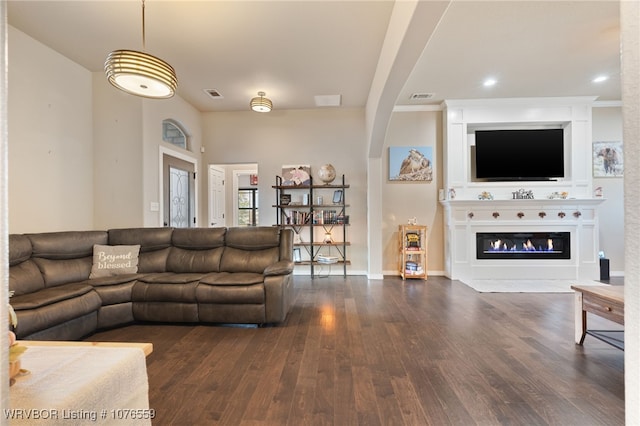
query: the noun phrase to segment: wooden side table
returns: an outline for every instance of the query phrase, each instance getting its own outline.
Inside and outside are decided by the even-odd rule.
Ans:
[[[623,330],[596,330],[588,329],[587,324],[587,312],[600,316],[618,324],[624,325],[624,286],[593,285],[593,286],[585,285],[570,286],[575,292],[575,341],[578,345],[582,345],[587,334],[594,337],[619,349],[624,350]],[[615,337],[622,334],[622,338]]]

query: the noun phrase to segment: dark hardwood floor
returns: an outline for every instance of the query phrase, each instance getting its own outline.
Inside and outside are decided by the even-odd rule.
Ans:
[[[368,282],[365,277],[295,278],[295,304],[284,325],[260,328],[204,325],[138,324],[95,334],[86,340],[109,341],[148,341],[154,343],[154,352],[147,358],[150,406],[157,411],[154,425],[608,425],[624,425],[624,353],[587,335],[584,347],[574,345],[574,294],[479,293],[459,282],[432,276],[427,281],[403,280],[394,277]],[[616,327],[602,319],[589,316],[590,327],[611,328]]]

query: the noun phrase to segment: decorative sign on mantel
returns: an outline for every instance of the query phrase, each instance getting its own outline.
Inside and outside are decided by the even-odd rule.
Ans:
[[[533,191],[529,190],[528,191],[524,189],[520,189],[517,191],[512,192],[513,199],[534,199]]]

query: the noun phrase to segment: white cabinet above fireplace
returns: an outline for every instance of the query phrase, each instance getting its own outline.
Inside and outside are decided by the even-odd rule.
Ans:
[[[482,191],[489,191],[498,199],[507,199],[511,192],[522,188],[533,191],[537,198],[544,198],[554,192],[567,192],[571,198],[589,198],[593,196],[591,171],[592,141],[591,131],[592,125],[592,107],[595,97],[572,97],[570,98],[519,98],[463,100],[448,100],[443,103],[444,111],[444,142],[443,147],[444,169],[444,187],[447,193],[452,189],[460,199],[475,199]],[[480,130],[515,130],[517,129],[563,129],[564,136],[564,176],[550,181],[520,181],[516,180],[490,181],[475,178],[475,131]],[[529,159],[515,156],[504,161],[527,164]],[[520,141],[514,141],[515,146]]]

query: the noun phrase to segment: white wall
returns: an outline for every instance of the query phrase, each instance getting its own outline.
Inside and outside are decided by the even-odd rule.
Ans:
[[[200,171],[201,114],[178,96],[168,100],[158,101],[131,96],[112,87],[101,72],[92,73],[9,25],[9,129],[9,177],[10,233],[113,228],[118,227],[161,226],[160,212],[151,212],[150,203],[160,199],[158,166],[160,145],[181,151],[162,141],[162,119],[171,118],[181,123],[188,132],[195,160]],[[206,196],[206,177],[199,186],[199,200]],[[206,218],[206,204],[199,202],[200,219]]]
[[[9,134],[9,233],[89,229],[93,228],[93,155],[92,132],[92,78],[90,72],[16,29],[9,26]]]
[[[206,201],[207,171],[201,161],[202,155],[200,151],[202,144],[202,124],[200,112],[177,95],[170,99],[155,100],[143,99],[142,156],[142,194],[141,203],[143,222],[144,226],[163,226],[160,180],[159,171],[159,150],[161,146],[166,150],[173,151],[170,155],[187,157],[196,163],[196,171],[199,176],[196,180],[198,226],[207,226],[207,205]],[[162,122],[166,119],[172,119],[178,122],[187,133],[190,151],[183,150],[162,140]],[[151,211],[151,203],[159,202],[161,207],[160,211]]]
[[[612,276],[620,276],[624,274],[624,178],[597,178],[593,178],[593,188],[602,187],[605,200],[598,208],[600,231],[599,236],[600,250],[605,252],[606,257],[610,259],[610,272]],[[623,141],[622,112],[621,107],[597,107],[592,110],[593,141]]]
[[[438,189],[442,187],[442,111],[431,112],[394,112],[388,127],[383,155],[382,217],[383,270],[385,275],[399,275],[398,266],[398,226],[406,223],[409,218],[416,217],[419,224],[428,226],[427,273],[441,275],[444,270],[444,258],[443,254],[444,240],[443,208],[438,201]],[[432,148],[434,168],[433,182],[411,182],[389,181],[389,147],[403,147],[405,146],[427,146]]]
[[[142,203],[143,195],[143,183],[142,115],[142,99],[127,94],[116,89],[107,82],[102,73],[94,73],[93,78],[93,86],[94,94],[93,111],[94,129],[93,133],[94,155],[91,160],[94,168],[94,200],[95,204],[94,225],[95,229],[103,229],[123,227],[137,227],[143,225]]]
[[[276,176],[281,174],[282,165],[293,164],[310,164],[314,179],[319,168],[326,163],[333,163],[338,175],[344,174],[350,187],[346,193],[346,200],[349,205],[347,213],[352,220],[347,232],[351,245],[348,249],[348,257],[353,264],[347,269],[350,274],[365,274],[367,269],[367,226],[365,222],[367,193],[366,180],[366,154],[364,130],[364,111],[360,109],[329,109],[282,111],[275,110],[267,114],[251,112],[203,113],[203,138],[206,152],[202,161],[206,164],[244,163],[257,163],[259,171],[260,213],[260,225],[270,225],[275,223],[275,190],[271,188],[275,183]]]
[[[160,147],[192,159],[197,165],[197,172],[203,171],[200,161],[201,133],[201,114],[178,96],[165,100],[144,99],[130,95],[116,89],[108,83],[103,73],[94,73],[94,90],[95,192],[95,225],[97,229],[145,226],[162,226],[162,208],[158,211],[152,210],[151,203],[158,203],[162,206],[159,169],[160,161]],[[172,119],[178,122],[188,134],[191,153],[162,141],[162,123],[163,119]],[[206,223],[206,205],[202,204],[207,177],[197,180],[199,218],[202,223]]]

